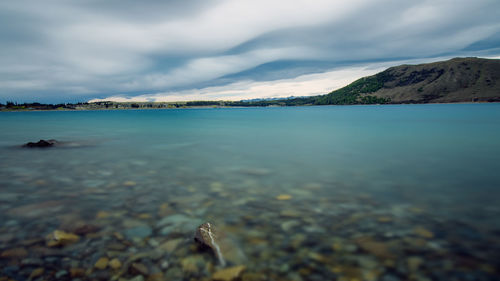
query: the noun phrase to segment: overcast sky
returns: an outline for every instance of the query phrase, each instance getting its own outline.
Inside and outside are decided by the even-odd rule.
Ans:
[[[500,57],[500,0],[367,1],[307,0],[280,1],[270,0],[182,0],[160,1],[114,0],[6,0],[0,2],[0,101],[35,102],[66,102],[85,101],[98,98],[121,100],[199,100],[312,95],[326,93],[363,76],[373,74],[387,67],[404,63],[427,62],[459,56]]]

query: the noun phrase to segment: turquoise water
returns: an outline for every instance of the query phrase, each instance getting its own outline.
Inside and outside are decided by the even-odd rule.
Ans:
[[[197,248],[192,239],[198,222],[210,221],[220,229],[221,242],[239,253],[228,253],[229,266],[245,264],[245,276],[271,280],[319,280],[324,279],[351,280],[444,280],[497,280],[500,244],[500,104],[344,106],[303,107],[54,112],[0,112],[0,202],[0,246],[3,250],[23,248],[28,254],[1,259],[5,276],[25,278],[37,267],[45,268],[45,278],[69,278],[70,268],[92,268],[99,256],[118,257],[123,263],[134,254],[156,250],[167,241],[179,241],[176,249],[163,252],[161,258],[147,258],[140,260],[149,270],[146,276],[157,273],[170,280],[209,277],[221,268],[211,252]],[[62,247],[48,247],[45,236],[57,228],[74,234],[81,225],[93,225],[97,230],[81,234],[78,242]],[[81,146],[44,149],[18,148],[21,144],[41,139],[53,139],[74,143]],[[131,278],[139,273],[124,268],[121,272],[108,269],[86,272],[82,280],[100,275]],[[40,264],[23,266],[23,260],[38,258]],[[110,254],[109,243],[126,245]],[[416,268],[410,266],[412,257],[420,261]],[[129,232],[142,227],[146,235]],[[41,249],[59,252],[50,256]],[[380,247],[391,254],[380,254]],[[25,241],[41,239],[31,245]],[[465,229],[463,236],[457,229]]]

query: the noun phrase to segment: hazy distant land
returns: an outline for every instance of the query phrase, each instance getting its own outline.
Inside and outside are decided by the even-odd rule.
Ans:
[[[198,101],[176,102],[114,102],[108,101],[88,103],[64,104],[51,104],[29,103],[19,104],[12,102],[5,104],[0,104],[0,110],[6,111],[13,110],[88,110],[111,109],[147,109],[170,108],[203,107],[236,107],[259,106],[294,106],[319,105],[389,104],[449,103],[480,102],[500,102],[500,60],[496,59],[468,58],[456,58],[445,61],[415,65],[402,65],[390,68],[377,74],[359,79],[344,87],[324,95],[305,97],[295,97],[280,99],[270,99],[243,101]]]

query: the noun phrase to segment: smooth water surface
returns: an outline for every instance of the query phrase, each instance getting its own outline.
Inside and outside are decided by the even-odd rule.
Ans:
[[[240,265],[246,266],[239,276],[244,280],[497,280],[500,254],[500,104],[457,104],[451,105],[326,106],[316,107],[254,108],[52,112],[0,112],[0,249],[0,276],[25,280],[38,268],[44,268],[39,280],[131,278],[139,276],[169,280],[209,278],[222,269],[212,251],[198,246],[193,240],[196,226],[208,220],[218,229],[218,239],[229,267]],[[18,148],[25,142],[52,139],[68,142],[73,146],[42,149]],[[78,235],[78,241],[51,244],[54,229]],[[116,269],[93,267],[101,257],[122,261]],[[144,266],[148,272],[135,269],[132,263]]]

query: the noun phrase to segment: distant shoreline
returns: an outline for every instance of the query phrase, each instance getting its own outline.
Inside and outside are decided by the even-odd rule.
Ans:
[[[0,108],[0,112],[31,112],[66,111],[70,112],[81,111],[113,111],[136,110],[161,110],[184,109],[212,109],[235,108],[267,108],[290,107],[308,107],[339,106],[361,106],[365,105],[374,106],[408,105],[436,105],[441,104],[445,105],[454,104],[496,104],[500,102],[496,101],[489,102],[487,101],[479,101],[477,102],[454,102],[432,103],[395,103],[373,104],[351,104],[329,105],[298,105],[294,106],[284,105],[272,105],[260,106],[256,105],[240,106],[223,105],[191,106],[186,105],[175,107],[144,107],[134,108],[130,107],[108,108],[101,106],[79,106],[75,108],[4,108]]]

